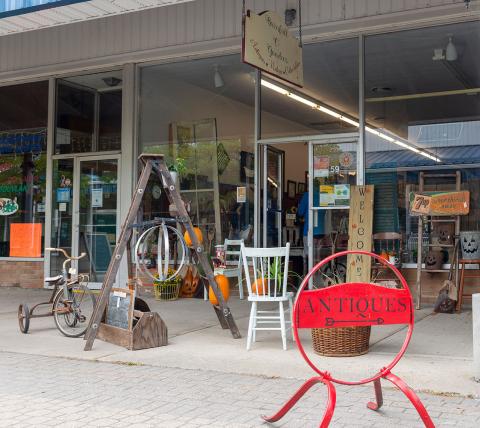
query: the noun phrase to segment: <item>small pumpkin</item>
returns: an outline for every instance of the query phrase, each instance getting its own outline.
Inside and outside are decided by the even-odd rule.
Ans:
[[[193,227],[193,229],[199,243],[200,244],[204,243],[203,242],[203,235],[201,229],[197,227]],[[184,239],[188,247],[192,247],[192,240],[187,230],[184,235]]]
[[[268,282],[266,278],[258,278],[252,285],[252,291],[254,294],[261,295],[267,295],[268,293]]]
[[[229,298],[229,281],[227,277],[221,274],[215,276],[215,280],[226,302]],[[217,298],[211,286],[209,286],[209,299],[212,305],[218,305],[219,303]]]

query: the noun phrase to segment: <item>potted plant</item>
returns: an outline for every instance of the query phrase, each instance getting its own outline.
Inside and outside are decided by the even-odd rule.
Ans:
[[[154,286],[154,295],[156,300],[168,301],[173,300],[178,300],[180,288],[182,284],[182,278],[178,275],[172,279],[166,280],[160,280],[158,274],[155,275],[156,279],[153,284]],[[169,268],[168,273],[168,277],[174,274],[174,270]]]
[[[178,178],[185,173],[187,168],[186,169],[185,159],[181,158],[182,157],[177,157],[175,160],[168,165],[168,169],[172,177],[172,179],[176,184],[178,179]]]

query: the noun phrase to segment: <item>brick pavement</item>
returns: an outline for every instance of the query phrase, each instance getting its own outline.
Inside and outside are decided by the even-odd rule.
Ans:
[[[54,426],[71,427],[228,427],[237,428],[265,426],[259,418],[259,414],[270,414],[300,386],[300,380],[261,377],[205,371],[93,362],[1,352],[0,359],[0,427],[50,427]],[[331,427],[418,427],[423,426],[415,411],[403,395],[392,389],[384,389],[384,406],[379,413],[366,409],[366,402],[373,398],[373,387],[338,387],[337,392],[337,406]],[[426,394],[419,394],[437,426],[480,427],[480,400],[458,397],[445,397]],[[285,419],[272,426],[293,427],[318,427],[326,397],[325,387],[319,386],[313,388]]]

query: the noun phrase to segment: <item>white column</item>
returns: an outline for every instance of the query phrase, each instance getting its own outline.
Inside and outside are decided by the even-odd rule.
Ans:
[[[472,323],[473,327],[473,357],[474,375],[474,379],[478,382],[480,382],[480,293],[476,293],[472,295],[472,311],[473,319]]]
[[[132,198],[133,186],[136,169],[136,165],[137,143],[135,129],[135,104],[136,96],[135,73],[135,64],[126,64],[123,71],[122,94],[122,122],[121,145],[121,157],[119,175],[120,190],[116,196],[120,198],[118,218],[117,223],[119,226],[117,230],[117,238],[121,230],[119,228],[125,219],[128,213]],[[118,277],[117,275],[118,282],[117,286],[126,288],[128,275],[127,270],[126,256],[124,255],[121,262]]]
[[[56,87],[56,81],[53,77],[49,79],[48,100],[48,114],[47,137],[47,152],[46,175],[46,187],[45,210],[45,222],[44,247],[52,247],[51,238],[51,226],[54,210],[52,198],[53,184],[53,163],[52,156],[54,152],[55,132],[55,111],[56,107],[55,103]],[[44,251],[44,277],[50,276],[50,252]],[[51,288],[51,286],[44,284],[44,288]]]

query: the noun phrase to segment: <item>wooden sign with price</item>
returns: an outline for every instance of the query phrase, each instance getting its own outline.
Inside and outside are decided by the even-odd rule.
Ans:
[[[465,215],[469,213],[469,203],[470,195],[468,191],[453,191],[451,192],[427,192],[420,194],[414,194],[410,196],[410,210],[412,214],[440,216]]]

